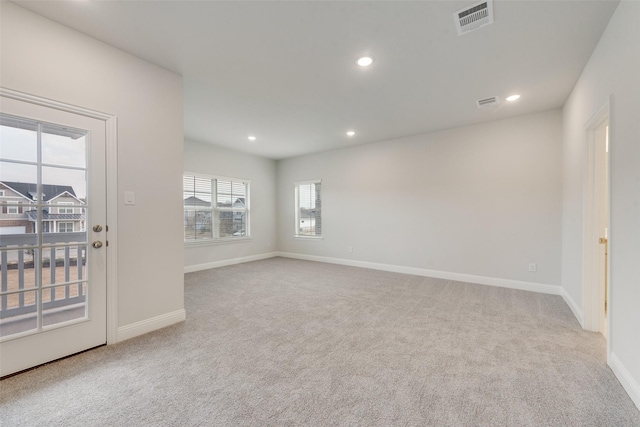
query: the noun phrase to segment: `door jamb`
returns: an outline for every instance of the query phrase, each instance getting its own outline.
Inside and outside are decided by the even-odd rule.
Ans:
[[[608,238],[611,243],[611,224],[612,174],[612,161],[614,148],[612,115],[613,97],[612,94],[584,126],[586,139],[585,150],[585,171],[583,175],[583,215],[584,219],[583,238],[583,260],[582,264],[583,276],[583,328],[592,331],[599,331],[602,320],[603,308],[599,306],[602,299],[597,296],[601,291],[597,277],[596,279],[597,269],[596,264],[597,260],[599,231],[596,230],[594,209],[595,205],[594,194],[595,176],[595,130],[605,122],[609,121],[609,151],[607,172],[608,176],[608,193],[607,208],[609,213],[607,218]],[[607,325],[607,359],[610,353],[611,333],[611,315],[614,309],[610,299],[611,289],[611,262],[612,250],[609,242],[609,255],[607,259],[607,280],[609,285],[607,289],[608,318]]]
[[[117,205],[118,200],[117,195],[117,116],[29,94],[2,87],[0,87],[0,96],[34,104],[96,119],[105,122],[105,137],[106,147],[105,151],[106,173],[107,223],[108,227],[106,251],[107,261],[106,281],[107,291],[107,305],[106,318],[107,329],[106,333],[107,345],[117,342],[118,315],[117,304]]]

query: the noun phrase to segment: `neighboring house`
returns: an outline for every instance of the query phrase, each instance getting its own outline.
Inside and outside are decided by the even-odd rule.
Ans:
[[[212,231],[215,222],[217,229],[217,238],[235,236],[245,236],[247,232],[246,227],[246,213],[231,210],[246,208],[246,202],[244,197],[236,198],[234,202],[218,202],[216,208],[216,213],[217,220],[213,221],[211,203],[193,196],[184,199],[184,216],[185,240],[191,240],[195,238],[214,238]]]
[[[14,234],[35,233],[38,219],[37,202],[37,184],[5,181],[0,181],[0,234]],[[82,205],[83,201],[78,198],[71,186],[42,184],[42,203],[51,207],[43,207],[42,214],[43,231],[51,233],[58,232],[79,232],[85,230],[85,209]]]
[[[184,218],[185,240],[190,240],[198,237],[211,238],[211,202],[208,202],[194,196],[189,197],[184,199]]]

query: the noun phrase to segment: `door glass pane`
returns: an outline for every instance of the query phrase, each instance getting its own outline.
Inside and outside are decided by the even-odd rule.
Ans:
[[[43,201],[48,204],[55,205],[59,203],[73,203],[76,205],[84,204],[86,197],[86,171],[53,167],[42,167],[42,184]]]
[[[87,176],[87,132],[0,114],[0,229],[0,257],[2,261],[0,299],[0,337],[86,317],[86,305],[87,273],[86,268],[87,246],[86,218]],[[37,139],[40,131],[40,145]]]
[[[42,260],[41,271],[42,283],[45,285],[60,284],[86,279],[86,245],[68,245],[70,246],[56,247],[44,246],[42,250]]]
[[[4,196],[1,196],[3,201],[15,203],[21,201],[26,202],[30,202],[35,199],[29,194],[32,192],[35,196],[37,179],[37,167],[34,165],[19,164],[8,161],[0,161],[0,190],[4,191]],[[5,140],[0,141],[0,147],[4,146]],[[26,185],[30,183],[34,185],[31,188]]]
[[[0,337],[1,337],[36,329],[37,327],[37,318],[36,291],[27,291],[13,294],[1,298],[3,308],[0,312]]]
[[[31,121],[0,114],[0,158],[15,160],[37,162],[37,124]]]
[[[43,326],[50,326],[57,323],[65,322],[71,320],[86,318],[86,282],[76,284],[57,286],[47,289],[42,289],[43,297]]]
[[[86,165],[86,131],[82,131],[48,124],[43,124],[42,131],[42,162],[46,164],[79,167],[84,168]]]
[[[35,271],[34,267],[35,261],[35,249],[20,249],[14,250],[8,249],[3,249],[0,251],[2,286],[2,292],[11,292],[19,290],[32,289],[36,287]]]

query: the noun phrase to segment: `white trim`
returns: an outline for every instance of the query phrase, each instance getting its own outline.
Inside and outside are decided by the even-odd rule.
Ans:
[[[608,364],[623,387],[638,409],[640,410],[640,385],[635,380],[617,356],[612,351],[608,358]]]
[[[184,309],[180,309],[173,312],[163,314],[158,316],[121,327],[117,328],[117,342],[121,342],[168,326],[184,321],[186,318],[186,313]]]
[[[254,237],[248,236],[240,236],[236,237],[229,237],[214,239],[204,239],[184,241],[184,248],[196,247],[200,247],[213,246],[223,244],[238,243],[242,242],[247,243],[252,241]]]
[[[80,115],[100,120],[105,121],[106,164],[107,206],[107,217],[109,228],[107,254],[107,345],[117,342],[118,319],[117,290],[117,210],[118,203],[117,170],[117,116],[107,113],[100,112],[13,90],[0,87],[0,96]]]
[[[322,179],[313,179],[315,180],[298,181],[294,182],[295,187],[296,186],[301,185],[322,183]]]
[[[72,194],[65,190],[65,191],[59,194],[54,197],[49,199],[46,203],[50,205],[56,205],[56,203],[52,203],[52,201],[66,194],[70,197],[76,199],[80,204],[84,203],[82,201]],[[73,202],[59,202],[59,204],[64,204],[62,205],[68,204],[72,204],[73,206]]]
[[[595,169],[595,132],[604,122],[609,121],[609,163],[607,167],[609,179],[608,199],[608,211],[611,212],[610,203],[612,199],[612,185],[611,187],[613,149],[615,145],[612,139],[612,123],[611,119],[612,111],[613,97],[611,94],[598,110],[587,122],[584,126],[585,149],[584,162],[583,185],[582,281],[582,306],[583,320],[582,325],[584,329],[597,332],[601,330],[604,315],[603,300],[600,287],[601,283],[596,277],[599,271],[597,267],[599,244],[597,240],[601,235],[596,228],[594,189]],[[608,318],[611,319],[612,307],[610,296],[611,284],[611,215],[609,215],[607,226],[609,233],[609,250],[607,276],[607,280],[609,284],[607,291],[608,311]],[[610,351],[610,330],[611,322],[607,321],[607,355]]]
[[[303,240],[316,241],[320,241],[324,239],[324,237],[323,236],[305,235],[295,235],[292,237],[296,240]]]
[[[298,259],[321,262],[351,266],[421,276],[485,285],[494,286],[540,293],[556,295],[561,295],[561,287],[556,285],[552,285],[508,279],[480,276],[461,273],[457,273],[411,267],[344,259],[283,252],[278,252],[276,256]]]
[[[278,252],[270,252],[257,255],[236,258],[223,260],[200,264],[188,266],[184,266],[184,274],[188,273],[210,269],[231,265],[260,260],[271,258],[278,256]]]
[[[107,250],[107,345],[118,342],[118,282],[117,253],[118,242],[117,238],[118,198],[118,165],[117,161],[118,147],[118,124],[116,116],[112,116],[105,121],[106,137],[106,174],[107,196],[107,221],[106,226],[108,227],[106,252]]]
[[[560,294],[573,313],[581,327],[585,328],[584,327],[583,322],[584,322],[583,317],[583,313],[582,311],[573,299],[562,286],[560,289]]]
[[[38,105],[52,108],[84,116],[106,121],[116,116],[106,113],[100,112],[77,106],[25,93],[1,87],[0,88],[0,96]]]

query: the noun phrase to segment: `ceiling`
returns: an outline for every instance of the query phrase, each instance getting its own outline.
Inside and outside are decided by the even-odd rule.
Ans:
[[[275,159],[424,133],[562,107],[619,2],[615,1],[493,1],[495,23],[462,36],[457,34],[452,13],[475,1],[132,1],[18,1],[14,3],[184,76],[184,138],[205,142]],[[522,95],[519,101],[478,109],[475,100],[493,96],[503,98],[514,93]],[[363,68],[354,63],[363,54],[375,58],[371,66]],[[346,135],[348,129],[357,132],[352,138]]]

